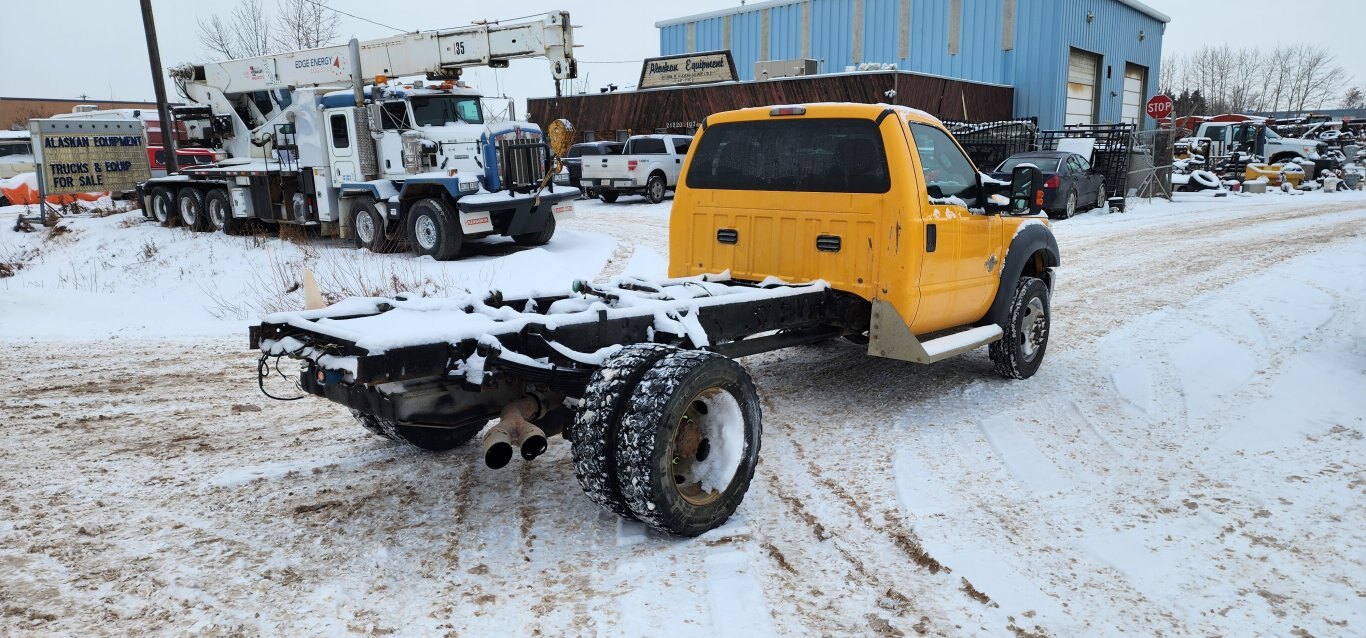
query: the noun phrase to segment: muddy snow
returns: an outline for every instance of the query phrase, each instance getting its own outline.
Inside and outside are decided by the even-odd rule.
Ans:
[[[765,431],[760,465],[748,496],[731,522],[695,540],[665,538],[601,511],[581,495],[562,439],[536,461],[488,471],[476,445],[437,455],[400,447],[366,433],[341,407],[316,398],[278,403],[260,394],[244,329],[260,313],[303,306],[297,271],[310,266],[328,296],[568,285],[569,279],[664,274],[669,205],[583,203],[551,245],[534,250],[493,242],[454,263],[360,253],[335,241],[223,237],[155,227],[133,213],[62,220],[66,233],[13,233],[15,208],[0,209],[0,288],[0,364],[10,380],[0,404],[0,634],[247,635],[593,635],[620,636],[907,635],[1360,635],[1365,632],[1366,486],[1366,194],[1340,193],[1219,198],[1182,194],[1176,203],[1137,203],[1125,214],[1090,213],[1054,225],[1063,253],[1047,360],[1037,377],[1020,383],[995,378],[984,350],[927,367],[866,357],[854,343],[834,342],[745,358],[763,397]]]

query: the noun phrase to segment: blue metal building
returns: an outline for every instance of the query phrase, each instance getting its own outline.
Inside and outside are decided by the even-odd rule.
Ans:
[[[839,73],[869,65],[895,65],[900,70],[1013,87],[1015,117],[1038,117],[1041,127],[1054,128],[1073,123],[1133,122],[1144,126],[1143,104],[1158,91],[1163,33],[1170,18],[1135,0],[774,0],[658,22],[661,55],[730,49],[741,80],[755,80],[756,63],[778,60],[814,60],[821,73]]]

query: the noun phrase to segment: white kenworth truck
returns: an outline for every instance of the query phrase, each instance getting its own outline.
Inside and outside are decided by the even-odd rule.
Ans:
[[[487,123],[478,92],[458,81],[461,69],[476,66],[505,67],[512,58],[546,57],[556,81],[576,77],[572,26],[567,12],[555,12],[533,21],[506,24],[484,23],[462,28],[409,33],[379,40],[171,69],[171,75],[188,104],[171,108],[184,145],[213,148],[228,157],[212,165],[183,168],[178,174],[146,181],[138,190],[146,215],[164,225],[183,225],[195,230],[240,234],[257,223],[318,226],[322,235],[353,238],[358,246],[386,253],[408,245],[415,253],[443,260],[457,258],[467,239],[506,234],[522,245],[545,245],[555,232],[556,217],[571,214],[578,192],[561,173],[539,127],[525,122]],[[402,83],[389,81],[398,76],[424,76],[425,80]]]

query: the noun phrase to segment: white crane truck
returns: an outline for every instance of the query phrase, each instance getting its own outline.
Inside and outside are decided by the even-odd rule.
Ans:
[[[538,126],[523,122],[486,123],[478,92],[458,81],[462,69],[475,66],[506,67],[512,58],[548,57],[555,80],[576,78],[572,24],[568,12],[553,12],[538,20],[510,24],[483,23],[461,28],[407,33],[384,39],[171,69],[170,74],[189,104],[171,109],[189,145],[219,149],[228,159],[145,182],[138,191],[146,215],[165,225],[184,225],[196,230],[241,234],[251,223],[318,225],[322,234],[353,238],[358,245],[381,253],[408,244],[414,252],[441,260],[457,258],[466,239],[505,234],[524,245],[546,244],[555,232],[556,216],[570,215],[579,192],[551,170],[555,164]],[[427,79],[399,85],[388,78],[418,75]]]

